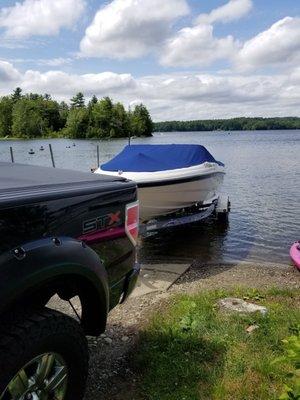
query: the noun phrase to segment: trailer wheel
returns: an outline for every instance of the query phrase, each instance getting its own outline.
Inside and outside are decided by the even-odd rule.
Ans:
[[[225,213],[218,213],[217,215],[217,219],[219,223],[223,224],[227,224],[228,222],[229,214],[224,212]]]
[[[56,311],[45,308],[39,311],[17,313],[15,317],[0,322],[0,400],[32,400],[36,399],[63,400],[83,400],[88,370],[88,351],[87,342],[81,327],[74,319]]]
[[[222,223],[227,223],[228,221],[229,213],[231,208],[231,204],[228,196],[222,195],[220,195],[218,199],[216,210],[215,209],[217,220]]]

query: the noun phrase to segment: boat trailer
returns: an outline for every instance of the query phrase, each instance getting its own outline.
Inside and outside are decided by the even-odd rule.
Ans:
[[[167,229],[171,229],[177,227],[196,223],[206,219],[211,216],[213,216],[219,221],[226,222],[228,219],[228,215],[230,211],[231,204],[228,195],[220,195],[210,203],[206,204],[196,204],[191,207],[183,209],[175,213],[156,219],[151,220],[147,222],[140,224],[140,234],[144,237],[161,230]]]

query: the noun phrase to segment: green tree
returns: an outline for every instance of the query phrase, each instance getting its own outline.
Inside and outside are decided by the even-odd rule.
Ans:
[[[129,120],[128,115],[123,105],[119,102],[115,104],[114,104],[112,108],[112,114],[111,119],[109,136],[113,138],[119,138],[128,136],[129,128]]]
[[[43,97],[44,97],[44,99],[48,101],[51,100],[51,95],[47,93],[45,93]]]
[[[47,121],[43,117],[41,108],[37,101],[29,98],[23,98],[14,104],[12,115],[12,132],[14,136],[21,137],[31,138],[43,136],[43,134],[47,132]]]
[[[173,121],[159,122],[154,124],[155,131],[167,132],[170,131],[206,131],[219,130],[223,131],[244,130],[257,130],[280,129],[300,129],[300,117],[288,117],[266,118],[257,117],[255,118],[249,118],[241,117],[239,118],[208,120],[180,121]]]
[[[113,105],[112,101],[109,97],[105,97],[92,106],[91,113],[90,128],[90,132],[89,136],[96,137],[109,137],[111,128],[111,124],[113,112]]]
[[[97,137],[113,138],[126,137],[130,131],[135,136],[150,136],[153,128],[152,120],[146,107],[142,104],[135,107],[134,111],[126,112],[124,106],[119,102],[114,104],[110,97],[105,97],[99,100],[93,95],[86,108],[83,94],[79,92],[72,98],[70,107],[64,102],[59,103],[52,99],[50,94],[29,93],[22,95],[22,88],[16,88],[10,96],[0,98],[0,136],[13,136],[31,138],[48,136],[62,132],[74,138]],[[279,126],[279,123],[273,121],[273,125]]]
[[[74,138],[86,138],[89,126],[89,114],[87,109],[85,108],[80,107],[78,108],[72,108],[69,112],[66,124],[66,132],[69,137]]]
[[[28,95],[27,93],[25,97],[31,100],[37,101],[38,100],[43,100],[43,96],[39,94],[35,93],[29,93]]]
[[[39,100],[38,103],[41,108],[42,116],[42,117],[45,121],[46,126],[48,127],[48,131],[57,132],[64,126],[61,119],[59,105],[56,101],[50,100],[46,100],[45,97],[44,98]]]
[[[78,92],[71,100],[71,108],[81,108],[85,106],[85,101],[84,96],[82,92]]]
[[[0,136],[3,137],[7,136],[11,136],[12,128],[12,117],[13,101],[11,97],[5,96],[7,97],[2,97],[0,100]]]
[[[91,108],[96,104],[97,104],[98,100],[98,99],[94,94],[88,104],[88,107]]]
[[[142,104],[136,106],[133,112],[130,112],[129,116],[130,122],[130,131],[132,135],[137,136],[152,136],[152,132],[154,127],[153,124],[150,114],[146,107]]]
[[[21,99],[22,97],[22,89],[19,87],[17,87],[13,92],[12,96],[11,96],[14,103]]]
[[[67,120],[69,111],[69,107],[67,103],[63,101],[59,104],[59,112],[60,118],[61,128],[64,128],[66,125]]]

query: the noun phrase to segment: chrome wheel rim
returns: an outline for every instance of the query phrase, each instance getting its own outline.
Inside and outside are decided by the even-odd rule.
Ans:
[[[67,366],[63,358],[58,353],[45,353],[33,359],[21,369],[19,371],[9,383],[2,394],[0,400],[64,400],[66,394],[68,379],[68,371]]]

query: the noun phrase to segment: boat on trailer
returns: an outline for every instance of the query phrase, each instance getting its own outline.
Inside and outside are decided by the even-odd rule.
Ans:
[[[219,194],[218,190],[222,184],[225,173],[225,167],[223,163],[215,159],[203,145],[172,144],[170,145],[131,145],[127,146],[111,160],[99,167],[94,173],[121,176],[136,181],[138,188],[138,195],[140,203],[140,221],[145,222],[167,216],[171,216],[183,210],[206,209],[217,203]]]

